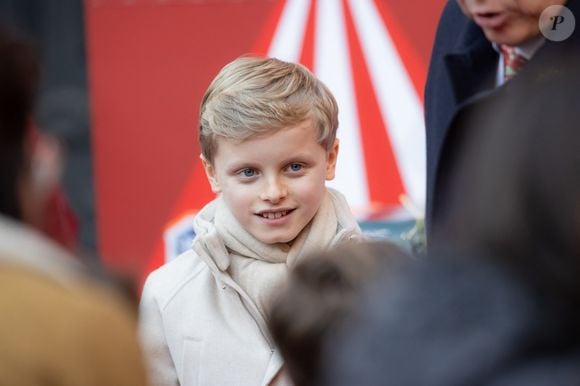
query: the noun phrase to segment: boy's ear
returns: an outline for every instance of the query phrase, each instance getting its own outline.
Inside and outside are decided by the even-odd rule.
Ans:
[[[327,156],[327,157],[326,180],[330,180],[334,179],[335,175],[335,171],[338,153],[339,151],[339,140],[340,139],[336,138],[330,150],[328,151]]]
[[[200,158],[201,160],[207,177],[211,187],[213,193],[217,194],[221,192],[215,173],[215,169],[212,164],[213,163],[209,162],[201,153]]]

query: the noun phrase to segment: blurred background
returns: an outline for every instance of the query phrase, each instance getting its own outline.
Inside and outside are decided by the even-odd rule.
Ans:
[[[63,141],[67,161],[63,184],[80,222],[80,245],[93,256],[100,256],[108,267],[142,276],[185,249],[193,236],[190,219],[212,196],[200,165],[197,138],[197,116],[201,96],[221,67],[240,55],[254,53],[303,63],[328,85],[337,98],[340,109],[338,137],[342,140],[336,179],[331,185],[344,193],[366,232],[376,237],[397,239],[424,213],[425,153],[423,118],[423,89],[436,25],[445,0],[209,0],[1,0],[0,22],[16,27],[32,39],[41,53],[44,73],[36,120],[40,128],[58,136]]]
[[[56,2],[40,0],[0,0],[0,23],[28,38],[39,52],[42,60],[42,74],[40,94],[36,114],[36,123],[43,130],[54,134],[62,141],[67,161],[63,184],[79,222],[80,242],[83,248],[90,252],[95,252],[98,247],[95,222],[94,191],[92,169],[91,120],[87,82],[87,71],[84,4],[78,0],[65,0]]]

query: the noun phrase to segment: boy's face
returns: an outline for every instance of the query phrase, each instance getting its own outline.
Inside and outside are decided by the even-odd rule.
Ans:
[[[315,140],[317,131],[310,120],[288,127],[268,135],[240,141],[223,138],[217,139],[217,151],[212,164],[202,159],[213,191],[222,194],[224,201],[238,222],[257,239],[267,244],[291,242],[311,220],[319,208],[326,191],[324,181],[333,179],[338,151],[338,139],[333,145],[332,149],[328,152]]]
[[[565,4],[567,0],[457,0],[458,4],[466,15],[482,28],[488,40],[495,43],[516,46],[521,44],[536,36],[540,33],[538,22],[541,14],[548,6]]]

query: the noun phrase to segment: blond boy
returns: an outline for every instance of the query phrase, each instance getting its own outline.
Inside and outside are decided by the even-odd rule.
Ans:
[[[290,269],[304,256],[360,236],[360,230],[341,194],[325,187],[325,181],[333,179],[339,147],[336,137],[338,107],[327,87],[302,66],[273,59],[245,57],[236,60],[224,67],[209,87],[201,103],[199,138],[202,151],[201,158],[211,186],[218,197],[201,210],[194,222],[196,237],[190,250],[151,274],[145,285],[140,308],[140,331],[155,385],[218,385],[255,386],[287,383],[280,375],[283,364],[270,336],[266,322],[273,297],[284,283]]]

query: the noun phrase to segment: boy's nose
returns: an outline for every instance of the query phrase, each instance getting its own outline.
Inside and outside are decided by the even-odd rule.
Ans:
[[[261,195],[261,200],[268,201],[274,204],[278,203],[281,200],[287,195],[287,189],[284,183],[278,179],[273,179],[268,181],[266,186]]]

